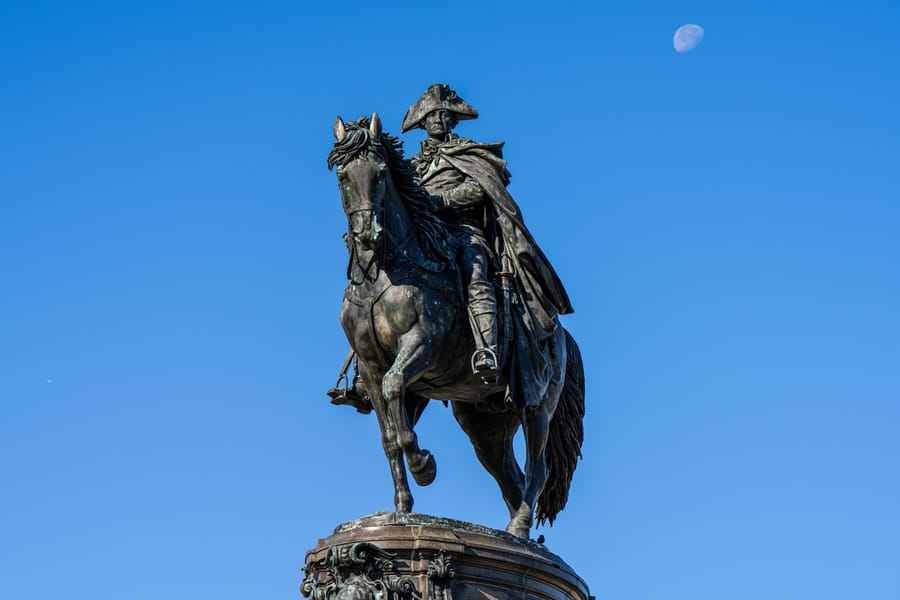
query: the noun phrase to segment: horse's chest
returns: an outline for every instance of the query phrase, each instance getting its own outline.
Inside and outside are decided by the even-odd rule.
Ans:
[[[401,337],[417,325],[422,310],[420,293],[415,288],[404,285],[391,285],[378,289],[350,285],[346,290],[342,309],[341,322],[350,343],[361,357],[382,362],[393,356]]]
[[[368,286],[349,285],[345,292],[341,315],[341,323],[348,340],[355,351],[365,360],[374,361],[383,359],[386,349],[392,347],[389,328],[385,327],[382,311],[378,305],[382,300],[385,290]]]
[[[360,341],[373,341],[366,338],[372,336],[371,315],[375,298],[368,294],[362,294],[354,288],[359,287],[351,285],[345,290],[341,314],[341,322],[349,341],[354,345]]]

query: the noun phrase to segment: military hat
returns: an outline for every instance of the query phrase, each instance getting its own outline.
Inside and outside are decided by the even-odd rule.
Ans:
[[[427,114],[435,110],[444,109],[454,113],[458,120],[476,119],[479,113],[446,84],[432,84],[425,92],[407,111],[402,122],[401,131],[405,132],[418,127]]]

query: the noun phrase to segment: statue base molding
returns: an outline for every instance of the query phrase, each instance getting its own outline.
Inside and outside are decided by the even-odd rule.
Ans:
[[[465,522],[418,514],[403,514],[380,512],[338,526],[332,535],[322,539],[307,554],[301,593],[312,600],[592,600],[586,583],[561,559],[537,542],[516,537],[508,533]]]

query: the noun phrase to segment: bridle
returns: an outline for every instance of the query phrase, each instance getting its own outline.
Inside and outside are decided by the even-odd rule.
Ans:
[[[407,246],[414,241],[416,234],[415,228],[410,228],[401,239],[396,239],[394,231],[386,225],[385,214],[389,191],[386,188],[377,202],[367,198],[357,202],[350,190],[345,191],[342,185],[341,189],[342,199],[351,201],[345,203],[348,222],[350,261],[348,265],[348,280],[354,263],[362,274],[365,281],[375,281],[383,268],[396,259],[408,255]],[[364,264],[361,260],[359,248],[360,238],[368,229],[376,226],[380,227],[375,247],[370,259]],[[356,228],[361,224],[361,229]]]

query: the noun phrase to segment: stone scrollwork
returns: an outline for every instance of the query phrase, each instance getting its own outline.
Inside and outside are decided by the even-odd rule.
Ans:
[[[393,560],[396,555],[368,542],[352,544],[330,547],[323,559],[316,561],[309,561],[304,569],[305,576],[300,587],[301,594],[311,600],[421,600],[410,577],[396,575]]]
[[[428,600],[452,600],[452,596],[450,586],[450,580],[456,576],[456,571],[450,558],[443,552],[439,552],[428,564],[426,573],[427,579],[427,596]]]

